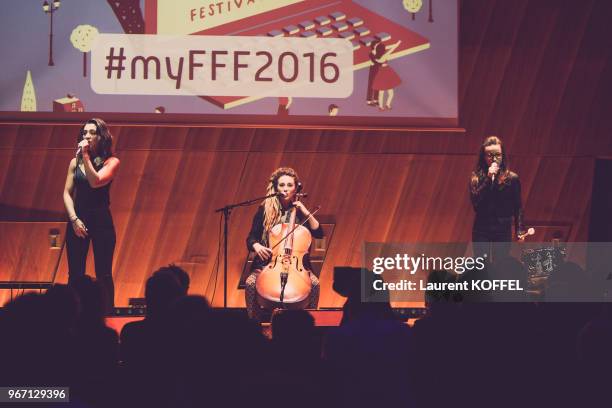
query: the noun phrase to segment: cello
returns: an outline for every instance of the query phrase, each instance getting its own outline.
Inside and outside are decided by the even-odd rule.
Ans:
[[[312,239],[310,231],[301,224],[296,224],[296,217],[297,207],[292,207],[288,213],[288,220],[274,226],[270,231],[268,241],[273,252],[270,262],[263,268],[257,280],[256,288],[259,304],[265,308],[271,309],[279,307],[283,308],[302,309],[309,303],[309,297],[312,287],[309,270],[304,265],[304,256],[308,253]],[[298,193],[296,197],[306,195]]]

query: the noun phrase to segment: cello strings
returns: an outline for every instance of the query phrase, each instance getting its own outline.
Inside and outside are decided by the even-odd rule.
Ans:
[[[294,233],[295,230],[301,226],[302,226],[315,214],[321,209],[321,206],[317,206],[303,222],[295,226],[294,227],[291,231],[286,234],[286,236],[281,239],[277,244],[270,248],[272,250],[285,241],[290,235]]]

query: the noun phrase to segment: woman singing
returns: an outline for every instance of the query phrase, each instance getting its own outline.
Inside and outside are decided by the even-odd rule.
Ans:
[[[515,232],[518,239],[523,239],[524,232],[523,223],[523,211],[521,201],[521,187],[518,175],[509,170],[507,156],[500,139],[495,136],[490,136],[485,139],[480,149],[477,163],[470,179],[470,191],[472,204],[476,213],[472,233],[472,239],[473,243],[512,242],[512,224],[514,219]],[[475,252],[484,253],[489,252],[484,248],[475,248]]]
[[[268,237],[272,228],[276,225],[287,221],[290,211],[294,206],[297,210],[296,224],[306,221],[305,225],[314,238],[323,238],[323,232],[319,223],[301,201],[295,199],[301,185],[297,174],[292,168],[279,168],[273,172],[269,179],[267,194],[281,193],[281,197],[277,196],[267,198],[258,209],[253,219],[252,226],[246,241],[248,251],[254,251],[256,255],[252,265],[251,273],[246,280],[245,295],[246,304],[249,317],[259,319],[261,307],[258,303],[256,285],[258,277],[263,269],[272,258],[272,250],[269,246]],[[308,271],[312,286],[308,308],[317,308],[319,292],[319,281],[312,271],[311,265],[308,258],[308,252],[303,257],[304,266]]]
[[[112,153],[112,137],[104,121],[96,117],[87,121],[81,129],[77,139],[78,145],[77,157],[72,159],[69,166],[63,196],[65,206],[70,222],[66,232],[66,239],[69,273],[69,284],[85,274],[87,253],[91,239],[93,246],[96,278],[104,288],[107,298],[107,309],[114,307],[114,287],[112,277],[112,262],[116,239],[114,226],[109,207],[110,203],[109,191],[111,183],[118,170],[120,162]]]

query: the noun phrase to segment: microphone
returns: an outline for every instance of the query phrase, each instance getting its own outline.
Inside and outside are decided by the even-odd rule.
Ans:
[[[492,181],[493,185],[495,183],[495,179],[496,173],[493,173],[492,176]],[[499,168],[499,164],[497,163],[497,159],[494,159],[492,164],[497,164],[498,170]]]
[[[308,193],[297,193],[294,195],[298,198],[304,198],[308,197]],[[286,197],[286,195],[282,192],[278,192],[274,195],[281,198]]]
[[[82,144],[80,143],[85,139],[81,140],[81,142],[80,141],[76,151],[75,155],[77,158],[80,154],[81,156],[83,152],[83,146],[80,145]]]

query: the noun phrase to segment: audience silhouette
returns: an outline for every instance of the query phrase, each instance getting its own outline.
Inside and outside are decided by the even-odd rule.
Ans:
[[[362,269],[335,268],[333,289],[346,299],[340,327],[317,327],[311,313],[301,310],[276,310],[272,317],[270,340],[263,335],[261,325],[249,320],[244,310],[212,309],[205,297],[188,295],[189,275],[174,264],[155,271],[146,282],[147,315],[143,320],[125,324],[120,336],[105,324],[103,291],[95,280],[86,276],[68,285],[55,285],[44,294],[28,293],[19,296],[0,309],[0,386],[70,386],[71,407],[137,407],[268,406],[399,406],[404,407],[479,406],[609,406],[606,391],[612,377],[612,320],[609,307],[600,303],[539,303],[510,298],[500,302],[469,302],[460,292],[426,293],[427,313],[410,326],[395,316],[386,295],[369,302],[361,298]],[[479,276],[514,277],[526,284],[527,273],[511,260],[500,261]],[[569,263],[551,283],[555,296],[560,296],[559,285],[574,282],[586,272]],[[431,282],[458,282],[475,278],[475,274],[456,275],[445,271],[432,271],[427,279]],[[381,278],[366,271],[366,282]]]

